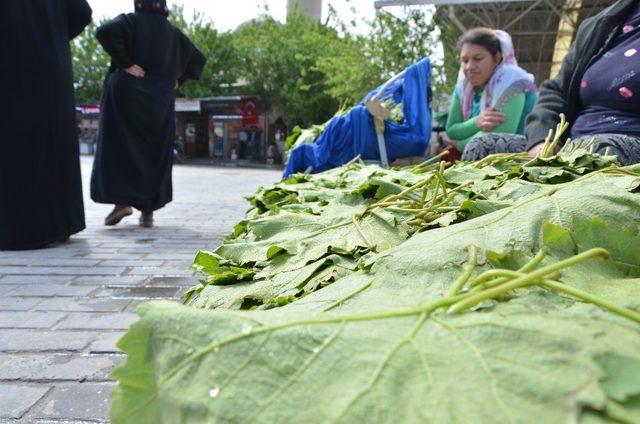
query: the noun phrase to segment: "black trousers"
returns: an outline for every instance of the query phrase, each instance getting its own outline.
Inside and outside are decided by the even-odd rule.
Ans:
[[[497,134],[486,134],[476,137],[467,144],[462,156],[462,160],[473,161],[479,160],[489,155],[497,153],[514,153],[525,152],[527,141],[523,135],[505,134],[495,133]],[[595,138],[595,153],[604,154],[608,150],[609,154],[617,156],[619,161],[625,166],[640,163],[640,137],[621,134],[599,134],[591,136],[586,136],[571,143],[579,143],[582,141],[585,145],[593,138]]]

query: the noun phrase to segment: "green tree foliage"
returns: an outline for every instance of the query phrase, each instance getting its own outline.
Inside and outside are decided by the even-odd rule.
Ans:
[[[98,103],[100,100],[103,83],[110,61],[109,57],[100,45],[95,37],[96,25],[92,22],[80,36],[71,43],[74,71],[74,85],[76,89],[76,101],[80,104],[87,104]]]
[[[183,7],[173,5],[171,15],[172,23],[182,30],[208,59],[201,77],[198,81],[189,81],[179,89],[179,95],[188,98],[194,98],[212,96],[226,93],[238,79],[238,54],[233,44],[233,34],[229,32],[220,32],[215,29],[210,21],[205,21],[202,14],[195,12],[188,24],[186,20]]]
[[[301,15],[290,15],[284,25],[266,16],[246,24],[234,32],[242,66],[239,72],[249,84],[248,90],[261,98],[267,107],[274,106],[282,111],[287,124],[306,126],[324,121],[332,116],[341,104],[355,104],[369,91],[412,64],[426,57],[435,57],[439,47],[440,35],[438,25],[430,10],[410,8],[400,17],[384,12],[379,12],[373,21],[366,23],[372,28],[367,36],[353,33],[356,22],[344,23],[332,9],[325,24],[317,23]],[[456,74],[445,72],[445,63],[434,63],[434,90],[449,93]]]
[[[327,61],[339,52],[342,42],[336,30],[316,22],[300,14],[294,14],[289,16],[285,25],[266,15],[243,25],[235,31],[235,42],[240,60],[240,73],[248,83],[248,89],[259,97],[266,107],[275,107],[283,111],[283,117],[289,125],[298,124],[307,125],[329,119],[339,106],[338,100],[329,93],[326,75],[319,67],[320,63]]]
[[[188,21],[183,7],[174,5],[171,10],[170,21],[177,27],[184,32],[205,55],[208,60],[200,81],[191,81],[180,88],[179,95],[190,98],[210,96],[224,93],[225,87],[233,84],[237,79],[237,57],[232,40],[233,35],[229,32],[223,33],[218,31],[208,22],[204,20],[202,15],[197,13]],[[78,103],[96,103],[100,101],[104,79],[108,70],[110,59],[95,37],[96,28],[107,20],[103,18],[98,24],[92,23],[71,45],[74,69],[74,84],[76,88],[76,99]]]
[[[300,14],[290,15],[285,23],[280,23],[266,14],[244,24],[234,31],[220,32],[198,12],[188,18],[183,7],[174,5],[170,17],[171,22],[185,33],[207,57],[207,63],[200,81],[190,81],[179,89],[179,96],[194,98],[228,94],[256,95],[267,109],[279,110],[287,124],[305,126],[326,121],[344,104],[354,104],[373,88],[422,58],[435,56],[442,37],[452,38],[456,36],[438,29],[443,27],[429,9],[411,8],[399,17],[380,11],[372,22],[365,22],[372,29],[365,35],[354,32],[356,22],[344,23],[333,9],[324,23],[318,23]],[[76,78],[77,97],[79,102],[94,103],[99,101],[104,77],[108,68],[109,58],[95,38],[95,26],[91,25],[72,45]],[[448,93],[455,78],[455,71],[448,70],[452,64],[457,68],[454,55],[450,53],[443,62],[434,64],[434,91]]]
[[[371,30],[367,36],[356,36],[348,34],[343,38],[344,46],[336,55],[319,66],[327,76],[330,94],[336,98],[354,102],[359,100],[374,87],[382,83],[414,63],[426,57],[437,58],[440,45],[444,43],[443,35],[447,35],[447,44],[458,37],[452,29],[429,9],[407,8],[403,16],[396,16],[383,11],[378,12],[374,20],[369,23]],[[433,60],[433,89],[437,96],[443,93],[448,93],[452,90],[457,70],[456,52],[451,53],[451,49],[445,49],[445,61]],[[346,25],[340,23],[344,31],[348,29]]]
[[[440,13],[436,13],[433,17],[435,23],[440,31],[439,36],[440,43],[443,47],[443,58],[441,63],[439,63],[434,77],[435,81],[434,86],[436,93],[452,94],[460,66],[460,52],[457,46],[457,42],[462,33],[453,23],[447,20],[445,16]]]

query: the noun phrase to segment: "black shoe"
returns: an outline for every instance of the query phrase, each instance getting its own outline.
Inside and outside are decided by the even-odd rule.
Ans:
[[[142,212],[140,216],[139,223],[140,226],[146,228],[152,228],[153,226],[153,212]]]
[[[131,207],[127,205],[116,205],[112,212],[105,218],[105,226],[113,226],[119,223],[123,218],[132,214],[133,212]]]

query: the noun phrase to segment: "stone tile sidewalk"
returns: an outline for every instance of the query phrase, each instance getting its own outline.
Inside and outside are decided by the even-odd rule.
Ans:
[[[156,213],[156,227],[150,230],[137,227],[138,213],[126,218],[116,227],[104,227],[101,222],[112,207],[93,203],[85,190],[87,230],[72,238],[69,243],[45,250],[22,252],[0,252],[0,423],[78,423],[107,421],[109,394],[114,384],[107,375],[124,357],[115,346],[116,341],[137,318],[134,312],[137,304],[150,299],[178,299],[196,280],[189,266],[197,250],[216,247],[220,240],[243,215],[248,205],[241,195],[250,193],[260,185],[277,181],[281,174],[277,171],[248,169],[177,166],[174,170],[174,202]],[[91,158],[82,158],[83,180],[86,189],[89,180]]]

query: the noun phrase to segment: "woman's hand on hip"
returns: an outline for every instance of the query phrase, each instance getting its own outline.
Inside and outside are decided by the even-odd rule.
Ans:
[[[498,126],[506,120],[506,116],[502,112],[492,109],[488,109],[483,111],[477,116],[476,121],[476,126],[481,130],[486,132],[492,130]]]
[[[142,78],[145,76],[145,72],[141,67],[136,64],[135,64],[130,67],[123,70],[125,71],[125,72],[135,77]]]

